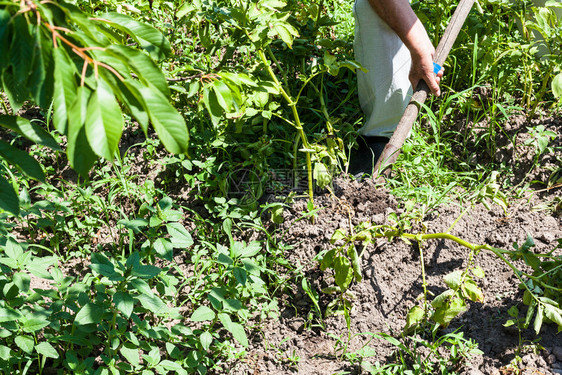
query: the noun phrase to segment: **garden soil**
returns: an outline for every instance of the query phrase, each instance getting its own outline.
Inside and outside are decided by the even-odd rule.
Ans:
[[[349,331],[343,316],[331,316],[320,319],[311,300],[301,287],[286,295],[278,317],[259,324],[254,331],[245,359],[237,363],[229,374],[306,374],[367,373],[360,365],[348,360],[361,350],[367,362],[384,364],[397,363],[394,348],[388,341],[373,337],[373,333],[386,333],[398,338],[405,327],[405,318],[410,308],[419,303],[423,293],[419,248],[400,240],[381,239],[363,249],[362,262],[363,280],[350,288],[353,298]],[[485,277],[477,281],[484,294],[484,302],[470,303],[467,310],[452,321],[449,327],[437,331],[437,337],[454,332],[462,333],[464,338],[477,344],[482,354],[475,354],[461,365],[449,371],[459,374],[562,374],[562,333],[557,334],[555,325],[543,325],[539,335],[531,328],[519,332],[516,326],[504,326],[510,318],[508,311],[513,305],[519,309],[519,317],[524,317],[527,309],[522,302],[522,292],[512,270],[493,253],[482,250],[475,261],[485,272]],[[302,216],[307,210],[305,200],[295,201],[284,211],[284,222],[278,227],[278,237],[293,247],[288,254],[289,261],[302,266],[312,289],[318,292],[319,304],[322,312],[334,297],[320,292],[325,287],[335,285],[331,270],[321,271],[315,257],[331,247],[330,238],[337,229],[347,230],[360,223],[389,224],[389,213],[402,213],[402,207],[389,192],[371,180],[357,181],[350,178],[340,178],[334,181],[333,190],[316,196],[315,203],[319,210],[313,223]],[[560,213],[544,210],[545,206],[562,196],[562,188],[539,189],[538,185],[505,209],[491,202],[488,209],[483,203],[468,207],[453,203],[441,206],[426,216],[414,231],[431,233],[448,232],[473,244],[487,244],[497,248],[512,249],[514,243],[523,244],[529,234],[536,244],[532,251],[544,253],[554,249],[562,237],[562,218]],[[505,145],[489,158],[508,160],[521,171],[512,183],[524,180],[545,181],[560,159],[560,126],[558,118],[542,121],[546,128],[557,132],[558,136],[552,143],[558,150],[540,160],[539,167],[532,167],[534,155],[531,146],[514,148],[508,136],[520,146],[529,137],[520,118],[514,117],[496,141]],[[428,240],[422,246],[428,289],[436,296],[446,289],[442,278],[449,273],[466,267],[470,251],[450,240]],[[417,347],[422,359],[429,354],[427,349]],[[511,366],[519,358],[519,373]],[[524,270],[524,264],[515,263]]]
[[[314,305],[301,288],[284,301],[279,318],[266,321],[253,337],[247,361],[238,364],[235,374],[331,374],[343,371],[361,373],[359,367],[350,367],[348,362],[338,360],[348,335],[353,336],[347,351],[352,353],[367,344],[375,351],[368,360],[372,362],[390,363],[395,360],[392,346],[382,339],[372,339],[369,333],[386,333],[397,336],[405,326],[405,315],[423,294],[419,249],[400,240],[389,241],[382,239],[365,248],[362,256],[363,281],[350,287],[354,298],[349,333],[343,316],[332,316],[325,319],[325,330],[314,324]],[[463,369],[472,374],[511,374],[508,365],[515,357],[520,343],[523,347],[521,354],[526,374],[562,374],[562,333],[557,335],[555,325],[545,325],[538,336],[530,329],[523,331],[521,341],[516,327],[503,327],[509,318],[507,310],[516,305],[523,313],[527,309],[521,302],[522,293],[518,288],[518,282],[511,269],[492,253],[484,251],[475,260],[487,275],[478,282],[484,294],[483,303],[470,303],[468,310],[455,319],[448,328],[439,331],[438,336],[458,330],[476,343],[483,354],[474,356]],[[385,190],[370,180],[360,182],[347,179],[338,179],[334,191],[317,197],[316,204],[320,208],[314,224],[301,217],[306,210],[305,201],[295,202],[286,212],[280,235],[292,247],[289,258],[293,263],[302,265],[314,290],[319,290],[334,284],[329,271],[322,272],[314,258],[324,250],[331,248],[330,239],[336,229],[346,229],[365,221],[375,224],[386,224],[390,212],[401,212],[394,198]],[[536,252],[546,252],[556,247],[557,239],[562,238],[562,218],[532,209],[542,201],[550,198],[557,193],[552,191],[540,196],[529,197],[508,208],[507,216],[501,207],[478,204],[465,212],[457,205],[442,207],[424,220],[428,233],[448,232],[474,244],[488,244],[494,247],[511,249],[513,243],[522,244],[530,234],[534,239]],[[422,244],[428,289],[436,295],[445,290],[444,275],[466,266],[470,251],[452,241],[434,240]],[[320,305],[324,309],[332,297],[320,293]],[[528,345],[540,338],[540,346],[532,347]]]

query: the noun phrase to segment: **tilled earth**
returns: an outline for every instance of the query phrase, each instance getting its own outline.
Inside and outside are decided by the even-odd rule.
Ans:
[[[419,249],[400,240],[379,239],[364,250],[362,258],[363,281],[350,287],[354,298],[349,332],[343,316],[324,317],[325,328],[320,327],[318,316],[310,299],[303,289],[295,290],[282,304],[280,317],[261,324],[252,338],[247,357],[231,370],[236,374],[310,374],[365,373],[361,366],[343,358],[342,344],[351,336],[347,353],[357,352],[367,344],[371,349],[365,359],[371,363],[395,363],[394,347],[384,340],[372,338],[369,333],[386,333],[398,338],[405,325],[406,314],[423,294]],[[523,318],[527,308],[522,302],[522,292],[518,287],[519,282],[510,268],[493,253],[482,251],[475,261],[485,271],[486,277],[477,281],[484,294],[484,302],[470,304],[468,310],[454,319],[449,327],[438,331],[438,336],[458,330],[465,338],[473,341],[483,353],[474,355],[454,372],[462,374],[562,374],[562,333],[558,334],[555,325],[544,325],[537,336],[531,328],[519,332],[515,326],[505,327],[511,306],[517,306]],[[315,291],[335,284],[329,270],[322,272],[314,257],[331,247],[330,238],[337,229],[347,229],[362,222],[387,225],[390,212],[401,213],[400,205],[390,193],[370,180],[360,182],[347,178],[340,178],[334,182],[333,192],[316,196],[315,203],[320,209],[314,224],[301,218],[306,209],[306,201],[295,201],[284,213],[284,222],[279,229],[279,238],[293,247],[288,256],[293,263],[302,266]],[[492,203],[489,208],[479,203],[467,209],[459,204],[444,205],[422,219],[428,233],[448,232],[471,243],[511,250],[514,243],[522,244],[529,234],[535,241],[534,252],[543,253],[553,250],[562,238],[562,217],[559,212],[544,210],[545,206],[562,197],[562,188],[544,189],[544,185],[531,184],[527,194],[504,209]],[[480,161],[508,163],[514,174],[512,184],[528,181],[546,181],[562,160],[562,138],[559,117],[527,122],[519,115],[509,120],[495,140],[498,146],[495,154],[475,155]],[[435,296],[445,290],[444,275],[467,266],[469,250],[452,241],[432,240],[424,243],[423,252],[428,288]],[[552,148],[537,160],[530,130],[540,125],[558,134],[548,145]],[[319,293],[319,305],[324,310],[333,297]],[[486,124],[474,124],[463,120],[462,126],[486,128]],[[521,359],[516,369],[512,365],[517,355]],[[555,254],[561,255],[562,249],[557,249]]]
[[[279,319],[269,321],[260,327],[261,334],[253,337],[248,359],[237,366],[236,373],[269,374],[330,374],[342,371],[361,373],[359,367],[338,359],[338,337],[345,341],[348,333],[343,316],[333,316],[325,319],[326,330],[314,325],[307,318],[315,309],[303,290],[297,290],[285,303]],[[420,266],[419,249],[400,240],[388,241],[383,239],[365,249],[362,261],[364,280],[350,288],[355,297],[351,314],[351,342],[347,352],[357,351],[370,339],[369,333],[383,332],[398,336],[404,327],[406,314],[423,292]],[[281,229],[281,237],[293,247],[289,257],[295,264],[302,264],[309,279],[317,291],[334,283],[329,271],[322,272],[313,258],[320,252],[330,248],[330,238],[335,230],[368,221],[377,224],[385,223],[390,212],[400,211],[394,198],[380,186],[369,180],[361,182],[343,179],[336,181],[334,193],[317,197],[316,204],[321,208],[313,226],[308,220],[299,220],[306,207],[305,202],[297,202],[285,212],[285,221]],[[514,358],[519,342],[518,329],[503,326],[509,318],[508,309],[515,305],[523,312],[527,310],[521,301],[522,293],[518,288],[518,282],[510,268],[492,253],[481,252],[476,260],[487,276],[479,281],[485,297],[483,303],[471,303],[468,310],[455,319],[447,329],[441,330],[439,335],[460,329],[466,339],[472,339],[485,354],[475,356],[463,367],[467,373],[504,374],[515,373],[507,367]],[[499,248],[510,249],[513,243],[523,244],[529,233],[535,240],[534,251],[543,253],[555,248],[562,235],[562,218],[531,208],[561,192],[552,191],[544,196],[522,201],[510,208],[507,217],[500,206],[483,207],[480,203],[461,216],[461,208],[453,205],[444,207],[423,221],[429,233],[446,232],[458,218],[450,233],[474,244],[487,244]],[[522,361],[525,374],[562,374],[562,336],[557,334],[555,325],[544,325],[538,337],[531,328],[522,333]],[[423,249],[429,290],[437,294],[444,290],[443,276],[466,265],[470,251],[451,241],[436,240],[426,242]],[[375,351],[368,361],[386,363],[394,361],[392,346],[383,340],[376,339],[367,343]],[[540,346],[532,352],[528,344],[540,338]],[[321,294],[320,303],[324,308],[331,298]]]

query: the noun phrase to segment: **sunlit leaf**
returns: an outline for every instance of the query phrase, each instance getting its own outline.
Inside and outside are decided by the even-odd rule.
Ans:
[[[543,307],[544,305],[543,304],[539,304],[537,310],[537,312],[535,318],[533,327],[536,334],[538,335],[542,326],[543,318],[543,311],[544,313]]]
[[[553,93],[556,98],[560,99],[562,96],[562,73],[560,73],[554,77],[551,84],[552,90]]]
[[[146,88],[140,88],[140,92],[145,104],[145,108],[148,112],[151,123],[164,146],[169,152],[179,154],[186,152],[189,139],[187,128],[184,118],[178,112],[168,101],[166,97],[157,90]]]
[[[93,151],[98,155],[108,160],[112,160],[122,133],[124,122],[121,110],[109,86],[105,81],[100,79],[98,82],[98,86],[89,98],[87,109],[87,115],[85,123],[86,134],[90,145]]]
[[[134,299],[129,293],[117,292],[113,296],[113,301],[116,307],[126,318],[130,318],[134,308]]]
[[[343,256],[337,256],[333,262],[333,266],[335,273],[335,281],[338,286],[343,289],[347,289],[353,278],[353,271],[350,262],[348,258]]]
[[[76,315],[74,320],[74,324],[79,325],[83,325],[99,323],[102,319],[104,311],[103,307],[96,305],[92,303],[87,303],[80,309]]]
[[[416,305],[416,306],[412,307],[408,313],[406,317],[406,327],[411,327],[415,326],[422,321],[425,315],[425,314],[424,310],[420,307]]]
[[[219,319],[223,325],[242,346],[247,347],[249,343],[247,337],[244,327],[238,323],[232,322],[230,316],[224,313],[219,313]]]
[[[192,314],[190,319],[195,322],[208,321],[214,320],[216,315],[213,310],[206,306],[201,306],[195,310]]]
[[[59,355],[55,348],[48,342],[42,342],[35,346],[35,348],[36,352],[45,357],[56,359],[59,358]]]
[[[139,350],[137,347],[130,343],[125,343],[121,348],[119,351],[128,362],[135,367],[139,366],[140,362]]]
[[[461,281],[462,276],[462,272],[460,271],[454,271],[444,277],[444,281],[451,289],[455,290],[459,288]]]
[[[165,77],[162,71],[154,62],[150,57],[138,50],[126,46],[118,45],[111,45],[106,50],[107,52],[117,54],[127,61],[128,65],[136,75],[142,84],[148,87],[152,86],[157,88],[164,96],[169,97],[170,95],[170,91]]]
[[[159,60],[168,56],[171,52],[171,47],[169,42],[159,30],[150,25],[138,21],[129,16],[118,13],[106,13],[99,16],[100,19],[107,21],[109,25],[123,31],[137,41],[140,47],[148,52],[154,60]]]
[[[68,125],[68,133],[67,156],[73,169],[83,177],[87,177],[90,170],[98,157],[94,152],[91,147],[86,134],[85,122],[86,122],[88,104],[92,91],[85,87],[78,87],[75,100],[69,111],[69,115],[72,120]]]
[[[32,337],[28,336],[21,336],[21,335],[15,337],[14,341],[17,346],[25,352],[29,354],[31,354],[35,345],[34,339]]]
[[[55,66],[54,73],[54,91],[53,114],[53,121],[56,128],[59,132],[66,134],[68,118],[70,117],[68,112],[75,99],[77,88],[75,77],[75,67],[64,48],[60,47],[54,49],[54,62]]]
[[[200,336],[200,342],[202,346],[205,350],[208,350],[213,341],[213,337],[211,333],[207,331],[204,331]]]

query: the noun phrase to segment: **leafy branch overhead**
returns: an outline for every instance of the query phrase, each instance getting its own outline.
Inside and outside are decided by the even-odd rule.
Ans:
[[[124,127],[124,112],[130,113],[138,122],[146,134],[150,123],[168,151],[175,153],[187,153],[188,135],[185,120],[169,101],[170,93],[165,76],[155,62],[168,56],[171,51],[170,43],[158,29],[122,14],[106,13],[93,18],[73,5],[63,2],[49,2],[30,1],[8,3],[0,12],[0,55],[9,57],[0,60],[0,72],[1,88],[6,94],[13,111],[18,111],[28,99],[45,109],[52,106],[54,127],[67,137],[67,155],[71,165],[80,175],[85,176],[98,158],[113,159]],[[54,148],[58,147],[52,136],[22,118],[11,116],[1,116],[0,126],[10,129],[35,142]],[[0,156],[32,178],[41,180],[43,176],[39,164],[28,157],[9,158],[19,153],[14,147],[6,144],[0,151]],[[17,214],[15,191],[2,189],[0,207]],[[0,174],[0,183],[3,187],[9,183]]]

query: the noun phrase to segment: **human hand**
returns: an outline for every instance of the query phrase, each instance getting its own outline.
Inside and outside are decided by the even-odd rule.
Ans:
[[[443,67],[436,75],[434,72],[434,68],[433,63],[435,55],[435,49],[428,37],[424,27],[420,23],[415,25],[410,35],[410,40],[408,44],[412,60],[412,63],[409,75],[409,79],[414,89],[415,90],[420,80],[424,80],[432,93],[437,96],[441,95],[439,85],[444,73]]]

